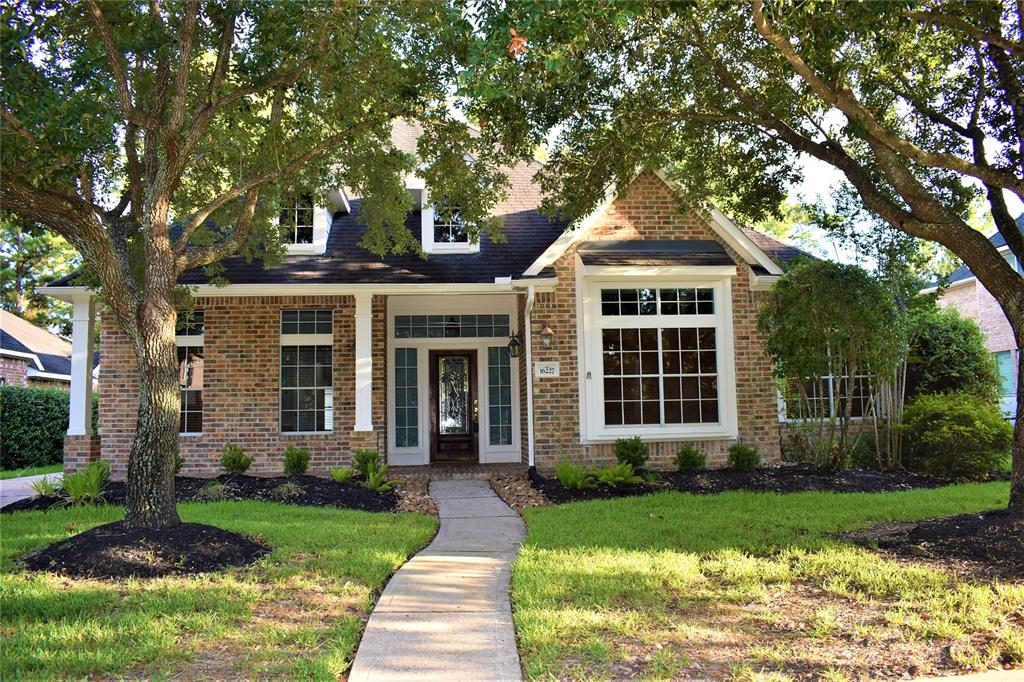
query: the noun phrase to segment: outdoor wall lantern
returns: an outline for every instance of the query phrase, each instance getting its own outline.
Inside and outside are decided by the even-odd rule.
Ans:
[[[540,333],[542,343],[545,348],[550,348],[552,344],[555,333],[553,331],[547,323],[544,323],[543,327]]]
[[[509,356],[513,358],[519,357],[521,342],[518,334],[512,334],[507,345]]]

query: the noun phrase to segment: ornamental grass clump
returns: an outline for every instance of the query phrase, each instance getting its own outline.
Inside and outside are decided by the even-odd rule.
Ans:
[[[52,479],[45,475],[44,477],[33,482],[29,485],[35,496],[54,496],[58,495],[60,488],[60,483],[56,479]]]
[[[86,505],[97,504],[104,501],[102,493],[110,474],[110,467],[105,461],[97,460],[89,463],[82,471],[64,475],[62,480],[61,487],[69,505]]]
[[[352,469],[348,467],[339,467],[330,469],[330,476],[337,484],[345,484],[351,482],[354,475],[354,473]]]
[[[375,449],[368,449],[358,448],[353,451],[353,467],[362,477],[368,477],[370,471],[379,469],[380,465],[379,452]]]
[[[244,474],[249,468],[254,460],[251,456],[246,455],[242,446],[235,445],[228,443],[222,448],[221,465],[225,472],[229,474],[238,475]]]
[[[706,454],[701,450],[688,442],[680,445],[674,458],[674,462],[679,471],[689,471],[703,469],[706,465]]]

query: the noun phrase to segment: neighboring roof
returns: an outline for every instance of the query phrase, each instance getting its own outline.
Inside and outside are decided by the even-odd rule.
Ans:
[[[16,357],[23,357],[33,363],[31,370],[70,380],[71,366],[71,343],[44,329],[40,328],[9,312],[0,310],[0,353]],[[99,351],[94,352],[94,367],[99,365]]]
[[[734,265],[735,261],[729,255],[721,244],[712,240],[623,240],[619,241],[583,241],[576,250],[585,265]]]
[[[777,263],[781,265],[798,257],[814,257],[810,254],[797,247],[785,243],[769,235],[752,228],[745,226],[741,228],[751,241]]]
[[[949,284],[968,280],[974,277],[973,273],[966,265],[962,265],[951,273],[949,280]],[[1007,246],[1005,236],[998,231],[988,239],[996,248],[1002,248]],[[1024,212],[1015,219],[1016,225],[1019,230],[1024,231]]]

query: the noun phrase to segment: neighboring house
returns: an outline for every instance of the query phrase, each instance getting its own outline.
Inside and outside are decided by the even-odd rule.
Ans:
[[[682,211],[675,191],[657,174],[645,172],[571,231],[539,213],[540,190],[531,180],[540,163],[510,167],[511,195],[496,207],[508,242],[468,242],[462,224],[435,221],[428,187],[413,176],[406,183],[416,205],[407,225],[421,235],[427,259],[412,255],[379,258],[360,248],[359,198],[337,191],[329,208],[299,200],[281,216],[291,255],[271,270],[237,256],[225,262],[226,287],[210,285],[201,271],[187,272],[182,282],[194,286],[196,313],[178,331],[182,400],[180,448],[186,475],[213,475],[219,471],[219,453],[226,442],[241,444],[254,458],[253,473],[280,474],[284,449],[291,444],[311,450],[311,473],[347,463],[354,447],[378,448],[392,465],[524,463],[549,471],[566,456],[590,463],[612,462],[616,438],[638,435],[651,444],[653,468],[668,468],[680,442],[693,442],[707,451],[711,464],[723,464],[728,447],[739,439],[758,448],[767,461],[778,458],[776,383],[756,329],[756,314],[765,292],[781,273],[780,262],[800,253],[755,231],[742,229],[718,211]],[[114,475],[123,477],[136,417],[137,382],[132,350],[124,334],[103,314],[99,435],[90,432],[85,409],[91,387],[87,355],[72,370],[72,415],[65,458],[70,469],[97,455],[112,462]],[[75,347],[87,347],[95,308],[93,293],[66,280],[43,292],[75,303]],[[416,127],[399,123],[393,136],[400,149],[415,151]]]
[[[998,303],[967,267],[963,266],[952,273],[949,286],[938,299],[938,303],[945,307],[956,307],[964,317],[971,318],[978,323],[986,337],[986,347],[994,356],[1001,379],[1002,409],[1009,418],[1015,415],[1017,402],[1017,377],[1020,349],[1017,345],[1010,324]],[[1002,234],[998,232],[989,239],[993,244],[1018,273],[1024,274],[1024,267],[1009,249]],[[1024,230],[1024,213],[1016,219],[1017,228]],[[933,287],[924,291],[935,291]]]
[[[0,310],[0,383],[21,386],[70,388],[72,345],[60,337],[9,312]]]

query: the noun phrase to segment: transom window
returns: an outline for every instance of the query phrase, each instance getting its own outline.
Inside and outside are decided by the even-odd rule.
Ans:
[[[510,333],[510,315],[395,315],[394,334],[395,338],[475,338],[508,337]]]
[[[308,195],[301,196],[286,199],[281,210],[279,225],[283,242],[287,244],[313,244],[314,207],[312,197]]]
[[[441,206],[435,205],[434,210],[434,242],[440,244],[465,244],[469,242],[468,232],[459,209],[455,208],[448,209],[446,216]]]
[[[281,314],[280,359],[280,427],[282,432],[324,432],[333,430],[333,343],[331,310],[284,310]]]
[[[176,327],[178,368],[181,406],[179,421],[179,433],[201,433],[203,429],[203,402],[202,398],[204,379],[204,344],[205,316],[203,311],[183,311],[179,313]]]
[[[643,288],[619,289],[601,289],[601,306],[602,316],[631,316],[640,315],[645,316],[666,315],[714,315],[714,289],[702,287],[700,288],[675,288],[665,289]]]

